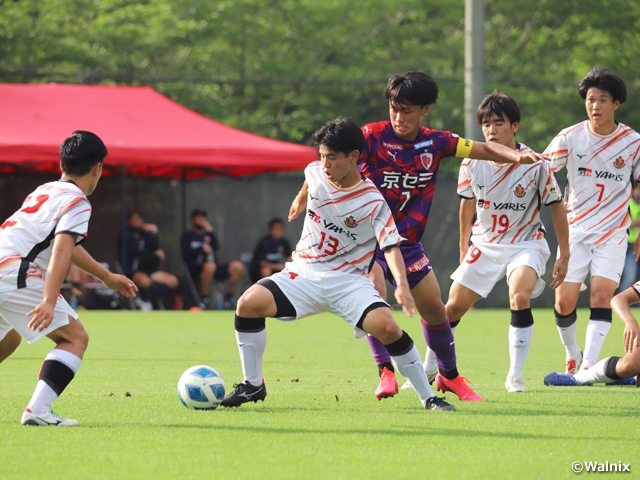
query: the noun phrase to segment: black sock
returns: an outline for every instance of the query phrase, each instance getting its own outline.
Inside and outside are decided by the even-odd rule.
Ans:
[[[458,372],[457,367],[451,370],[446,370],[439,368],[439,373],[444,377],[450,380],[451,380],[459,376]]]
[[[386,368],[392,372],[395,372],[393,364],[390,362],[386,362],[388,363],[379,364],[378,367],[378,373],[380,377],[382,373],[382,371],[385,367]]]
[[[58,396],[62,393],[75,376],[75,372],[69,367],[60,361],[53,359],[48,359],[43,363],[39,378],[41,380],[51,387]]]

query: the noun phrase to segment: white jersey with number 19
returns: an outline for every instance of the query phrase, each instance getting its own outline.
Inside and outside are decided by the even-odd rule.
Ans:
[[[328,180],[320,161],[310,163],[305,170],[305,178],[308,185],[308,198],[306,216],[301,239],[292,255],[293,263],[300,263],[316,271],[337,271],[362,275],[367,274],[373,262],[376,243],[383,249],[398,245],[405,241],[399,234],[389,208],[382,195],[371,181],[364,178],[352,187],[344,189],[338,187]]]
[[[21,208],[0,226],[0,292],[26,287],[26,278],[32,275],[42,277],[46,274],[51,254],[53,239],[57,234],[68,233],[76,236],[76,245],[86,238],[92,208],[87,198],[80,188],[73,183],[61,181],[53,181],[40,186],[26,198]]]
[[[591,131],[589,121],[585,121],[560,131],[544,152],[550,157],[551,168],[556,172],[566,165],[568,179],[565,194],[568,210],[568,221],[570,229],[570,243],[600,244],[606,242],[617,244],[625,244],[630,223],[628,208],[632,192],[631,179],[640,179],[640,134],[624,124],[619,124],[614,132],[604,137]]]
[[[475,200],[477,220],[474,225],[472,240],[474,244],[485,243],[505,245],[531,240],[538,240],[544,238],[545,230],[540,218],[540,207],[561,201],[560,190],[547,162],[538,162],[530,165],[508,164],[496,164],[492,162],[469,159],[465,159],[460,166],[458,185],[458,193],[462,198]],[[517,143],[518,153],[523,153],[532,151],[525,145]]]

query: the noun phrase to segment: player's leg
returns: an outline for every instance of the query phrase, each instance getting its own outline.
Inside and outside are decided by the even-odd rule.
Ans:
[[[631,352],[626,354],[622,357],[609,357],[604,359],[587,369],[582,369],[574,375],[552,372],[546,375],[544,379],[545,385],[552,386],[576,386],[591,385],[597,383],[603,383],[619,385],[637,385],[637,375],[640,375],[640,348],[636,348]]]
[[[378,339],[371,335],[367,335],[367,340],[371,351],[377,366],[380,381],[375,393],[376,398],[380,399],[394,396],[398,391],[398,385],[395,376],[395,370],[388,352],[383,343]],[[376,261],[373,265],[368,277],[374,284],[376,290],[382,299],[386,299],[387,293],[386,278],[382,265]],[[383,258],[385,269],[386,263]]]
[[[586,332],[584,356],[581,369],[588,369],[597,362],[602,346],[611,326],[612,320],[612,312],[610,303],[617,287],[617,282],[610,279],[599,276],[592,276],[590,287],[590,317]]]
[[[406,332],[402,331],[393,318],[389,309],[385,307],[380,307],[372,310],[367,313],[361,325],[362,330],[373,336],[382,342],[401,373],[411,381],[423,405],[428,409],[441,411],[456,410],[453,406],[436,397],[430,387],[422,366],[419,353],[412,340]]]
[[[19,333],[15,330],[9,326],[9,328],[4,337],[0,342],[0,364],[7,358],[16,350],[19,345],[21,341],[21,337]]]
[[[445,309],[450,323],[452,334],[455,334],[455,331],[462,317],[481,296],[469,288],[454,281],[450,289],[449,296]],[[424,364],[424,368],[430,381],[434,380],[438,370],[437,360],[434,351],[428,347]]]
[[[511,319],[508,336],[509,344],[510,367],[506,378],[505,387],[509,393],[528,391],[522,378],[522,372],[530,347],[533,331],[534,322],[531,310],[530,300],[539,278],[538,273],[531,267],[524,265],[516,268],[511,272],[508,279],[511,315]]]
[[[72,380],[81,366],[83,357],[89,342],[89,337],[81,322],[69,316],[68,324],[53,331],[47,335],[57,345],[47,355],[41,368],[37,384],[31,399],[27,406],[22,423],[26,425],[43,425],[42,420],[51,423],[51,407],[53,403],[61,394]],[[76,421],[64,420],[61,425],[67,422],[73,422],[77,425]],[[58,420],[54,414],[53,422]]]
[[[576,330],[577,326],[577,319],[576,308],[581,286],[588,274],[592,255],[588,245],[576,243],[570,245],[570,256],[567,274],[564,281],[555,291],[555,300],[554,311],[556,323],[560,338],[565,348],[566,373],[576,373],[582,362],[582,352],[578,346]]]
[[[283,278],[271,277],[260,281],[251,287],[240,297],[236,308],[235,325],[236,335],[243,373],[243,382],[236,385],[234,391],[225,397],[221,403],[224,407],[236,407],[250,401],[264,400],[267,394],[263,379],[262,368],[262,360],[266,345],[266,317],[289,318],[297,319],[298,313],[288,297],[302,299],[300,311],[304,315],[311,311],[308,304],[313,301],[313,286],[305,284],[303,279],[298,279],[295,285],[289,285],[287,290],[282,284]],[[294,281],[299,275],[288,275],[284,281]],[[282,287],[289,293],[283,292]],[[294,296],[297,291],[298,297]]]
[[[612,317],[611,302],[624,268],[625,257],[627,252],[626,245],[612,245],[604,244],[593,247],[592,251],[590,297],[591,314],[586,333],[584,356],[582,368],[589,368],[597,362],[602,346],[611,326]]]
[[[438,373],[434,381],[437,389],[443,392],[450,391],[456,394],[463,401],[482,401],[481,397],[470,388],[466,379],[458,374],[454,336],[447,316],[445,307],[440,296],[440,289],[434,271],[432,270],[411,290],[418,311],[421,317],[424,338],[429,348],[434,351],[438,366]]]

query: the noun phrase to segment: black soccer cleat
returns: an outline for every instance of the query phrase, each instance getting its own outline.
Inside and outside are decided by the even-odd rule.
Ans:
[[[444,398],[441,398],[434,395],[426,400],[424,407],[429,410],[438,411],[456,411],[455,407],[444,400]]]
[[[252,401],[256,404],[258,400],[264,401],[267,394],[266,388],[264,382],[259,386],[255,386],[249,383],[244,382],[234,385],[234,390],[228,395],[223,398],[221,405],[225,407],[238,407],[244,403]]]

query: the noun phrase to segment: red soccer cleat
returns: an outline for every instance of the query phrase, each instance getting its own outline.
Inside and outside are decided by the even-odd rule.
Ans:
[[[398,393],[398,384],[394,373],[385,367],[382,371],[379,384],[375,392],[375,396],[379,401],[383,398],[393,397],[394,395]]]
[[[484,400],[480,396],[473,391],[469,385],[470,383],[466,378],[460,375],[451,380],[444,377],[439,372],[435,379],[435,386],[438,391],[444,392],[452,392],[458,396],[461,401],[466,401],[481,402]]]

